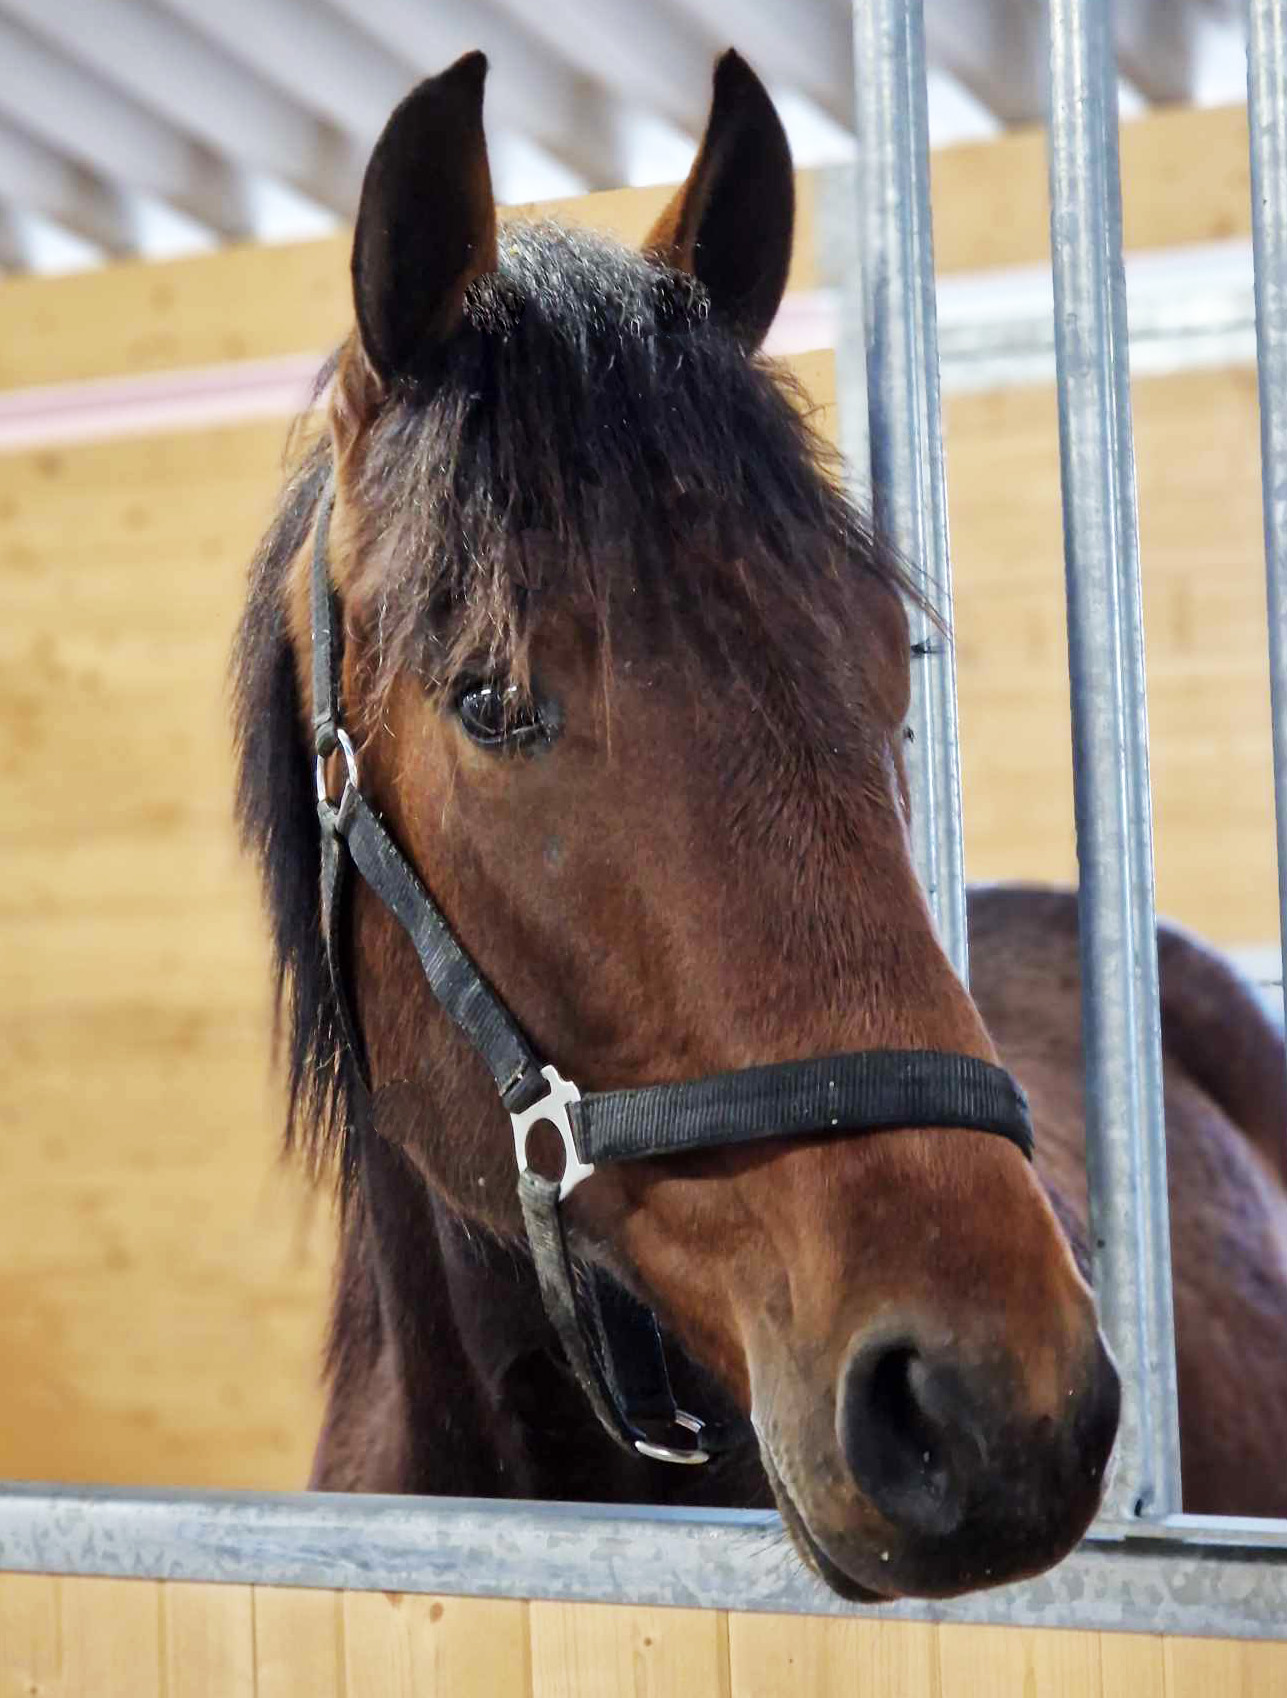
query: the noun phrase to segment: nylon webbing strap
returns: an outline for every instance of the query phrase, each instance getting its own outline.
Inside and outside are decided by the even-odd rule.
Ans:
[[[678,1083],[586,1095],[568,1111],[580,1159],[596,1164],[817,1132],[945,1127],[986,1132],[1007,1138],[1031,1160],[1035,1141],[1024,1091],[1007,1072],[974,1057],[930,1051],[871,1051],[765,1066]]]
[[[334,829],[342,836],[361,876],[408,933],[434,997],[464,1033],[485,1063],[508,1110],[514,1112],[527,1106],[544,1088],[538,1064],[520,1030],[458,942],[445,919],[362,795],[348,785],[335,816]]]

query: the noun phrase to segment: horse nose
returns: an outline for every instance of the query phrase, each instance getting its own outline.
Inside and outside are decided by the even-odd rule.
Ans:
[[[985,1412],[963,1371],[946,1357],[921,1349],[913,1339],[887,1337],[858,1343],[842,1375],[837,1421],[842,1454],[865,1497],[896,1527],[909,1533],[941,1536],[954,1532],[963,1518],[969,1481],[988,1465],[990,1447]]]
[[[1020,1416],[1005,1388],[1010,1377],[1002,1371],[959,1359],[952,1351],[923,1343],[914,1333],[884,1334],[856,1342],[841,1376],[836,1422],[842,1454],[861,1492],[894,1527],[913,1538],[986,1537],[1006,1529],[1013,1536],[1036,1512],[1032,1506],[1064,1497],[1097,1497],[1117,1427],[1120,1391],[1117,1372],[1098,1334],[1061,1418]]]

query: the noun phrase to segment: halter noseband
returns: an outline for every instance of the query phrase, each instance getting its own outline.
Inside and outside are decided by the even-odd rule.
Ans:
[[[974,1057],[930,1051],[867,1051],[761,1066],[680,1083],[585,1094],[535,1054],[522,1030],[481,973],[360,790],[356,755],[340,721],[335,612],[328,571],[328,533],[334,493],[327,492],[316,525],[311,576],[314,722],[318,811],[322,829],[321,890],[327,957],[344,1037],[368,1114],[361,1041],[344,987],[340,938],[343,890],[348,861],[408,933],[432,993],[484,1060],[511,1120],[518,1172],[518,1192],[543,1303],[575,1375],[603,1426],[623,1447],[654,1459],[683,1464],[702,1463],[723,1446],[701,1420],[675,1406],[655,1316],[599,1270],[575,1269],[559,1204],[601,1164],[806,1135],[849,1136],[898,1129],[940,1127],[986,1132],[1006,1138],[1031,1161],[1034,1138],[1024,1092],[1008,1072]],[[553,1126],[563,1143],[564,1171],[549,1180],[527,1165],[528,1134],[542,1121]],[[345,782],[338,803],[328,796],[324,763],[338,748],[345,763]]]

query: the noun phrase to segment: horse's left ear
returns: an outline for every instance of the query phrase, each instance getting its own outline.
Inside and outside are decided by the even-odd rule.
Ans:
[[[496,215],[482,119],[486,57],[473,51],[438,76],[421,82],[394,111],[377,143],[365,173],[357,219],[352,260],[354,303],[362,345],[375,372],[385,383],[424,376],[436,351],[460,325],[466,289],[475,278],[496,268]]]
[[[740,55],[729,49],[715,68],[712,107],[698,155],[687,179],[648,236],[643,248],[665,263],[691,273],[707,288],[713,312],[731,327],[748,348],[759,347],[778,309],[785,289],[791,253],[794,216],[794,178],[789,144],[780,120],[763,84]]]

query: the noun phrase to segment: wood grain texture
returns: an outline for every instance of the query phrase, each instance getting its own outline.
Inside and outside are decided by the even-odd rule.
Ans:
[[[1103,1698],[1166,1698],[1167,1690],[1164,1645],[1161,1637],[1141,1634],[1105,1633],[1100,1635],[1100,1665]]]
[[[250,1586],[164,1583],[160,1592],[165,1698],[256,1698],[254,1597]]]
[[[343,1593],[289,1588],[258,1587],[254,1588],[254,1630],[256,1698],[346,1698]]]
[[[64,1691],[59,1589],[60,1581],[52,1576],[0,1573],[0,1698],[60,1698]]]
[[[531,1658],[527,1605],[520,1602],[375,1593],[349,1593],[343,1599],[347,1698],[492,1698],[527,1698],[531,1691]]]
[[[0,1477],[295,1488],[304,1482],[320,1414],[319,1357],[331,1255],[330,1205],[277,1163],[282,1096],[270,1062],[269,988],[257,889],[234,841],[225,667],[248,559],[275,492],[283,425],[0,459],[0,571],[8,614],[0,630],[0,781],[12,795],[0,818],[0,1076],[0,1375],[6,1386],[6,1421],[0,1425]]]
[[[532,1602],[530,1610],[532,1698],[689,1698],[698,1694],[729,1698],[728,1619],[720,1612]]]
[[[939,1666],[941,1698],[1034,1698],[1101,1698],[1100,1635],[1054,1630],[1035,1632],[1001,1628],[939,1627]]]
[[[0,304],[0,389],[326,351],[351,324],[347,266],[348,233],[318,241],[275,247],[242,246],[164,264],[133,262],[57,279],[6,278]],[[1122,126],[1125,239],[1129,248],[1154,250],[1248,235],[1249,199],[1245,111],[1237,108],[1154,112]],[[944,273],[1048,264],[1045,142],[1040,130],[937,151],[931,165],[936,259]],[[611,232],[632,244],[641,238],[673,190],[655,187],[619,190],[515,209],[522,216],[548,214]],[[816,173],[797,173],[797,238],[789,285],[793,291],[818,288],[821,274],[815,259]]]
[[[1279,1698],[1287,1689],[1287,1644],[892,1622],[873,1614],[818,1618],[315,1591],[0,1575],[0,1698],[271,1698],[545,1698]]]
[[[786,1694],[809,1694],[811,1698],[871,1698],[907,1694],[922,1698],[940,1698],[939,1630],[929,1625],[884,1622],[872,1616],[833,1620],[766,1615],[732,1615],[728,1618],[731,1698],[779,1698]]]
[[[165,1644],[160,1585],[123,1580],[93,1579],[59,1583],[61,1667],[59,1698],[163,1698],[165,1691]]]
[[[1287,1689],[1287,1644],[1207,1640],[1167,1640],[1163,1642],[1167,1698],[1280,1698]]]

